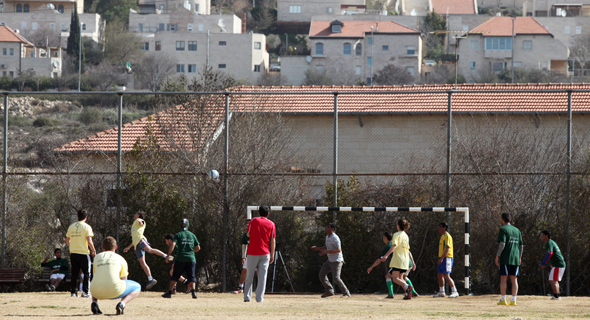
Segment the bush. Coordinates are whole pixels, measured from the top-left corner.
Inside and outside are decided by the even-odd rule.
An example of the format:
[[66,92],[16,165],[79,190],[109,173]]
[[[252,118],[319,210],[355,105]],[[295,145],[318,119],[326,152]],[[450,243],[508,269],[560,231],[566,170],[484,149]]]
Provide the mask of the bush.
[[[33,123],[32,122],[29,118],[21,116],[15,115],[9,115],[8,121],[9,123],[9,127],[15,126],[20,127],[24,127],[29,126]],[[0,123],[4,123],[4,119],[3,115],[1,116],[0,117]]]
[[85,108],[81,113],[78,120],[86,125],[95,124],[101,122],[102,122],[102,113],[99,109],[90,107],[92,108]]
[[57,119],[42,117],[40,117],[33,121],[33,126],[36,127],[50,127],[55,126],[59,124],[59,122]]

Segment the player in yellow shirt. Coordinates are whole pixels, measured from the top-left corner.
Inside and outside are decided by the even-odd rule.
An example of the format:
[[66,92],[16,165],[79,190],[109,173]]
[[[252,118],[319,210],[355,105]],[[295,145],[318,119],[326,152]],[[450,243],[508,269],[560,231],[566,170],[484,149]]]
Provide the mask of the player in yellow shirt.
[[439,243],[439,252],[438,254],[439,258],[437,262],[437,275],[439,286],[439,292],[432,297],[445,297],[445,278],[451,289],[451,293],[448,298],[455,298],[459,296],[454,282],[450,275],[451,274],[454,261],[453,256],[453,240],[451,236],[448,232],[448,227],[447,223],[443,222],[438,225],[438,230],[441,235]]
[[141,286],[136,282],[131,280],[127,280],[128,272],[128,266],[125,259],[116,253],[117,245],[116,240],[112,237],[106,237],[102,243],[102,247],[103,251],[95,257],[93,274],[94,276],[90,286],[92,294],[92,300],[91,309],[94,314],[102,314],[97,302],[100,299],[122,299],[116,306],[116,311],[117,315],[123,315],[126,304],[138,296],[141,290]]
[[[384,256],[381,257],[382,262],[385,262],[389,255],[392,254],[392,258],[390,264],[390,270],[386,277],[402,287],[403,287],[406,293],[404,300],[408,300],[412,298],[413,286],[405,282],[402,275],[407,272],[409,268],[409,261],[410,263],[409,252],[410,248],[409,239],[405,231],[409,229],[410,223],[405,219],[399,219],[397,225],[397,232],[393,235],[392,242],[393,244]],[[388,281],[388,286],[393,284]]]
[[145,236],[143,236],[146,226],[144,218],[146,213],[142,211],[138,211],[134,216],[134,222],[131,229],[132,243],[127,247],[124,250],[125,253],[129,251],[132,246],[136,247],[135,248],[135,254],[138,259],[141,266],[146,274],[148,278],[148,282],[145,289],[151,289],[158,281],[152,277],[150,269],[145,260],[145,252],[155,254],[164,258],[168,258],[168,255],[157,249],[153,249],[149,244]]
[[86,223],[88,215],[87,210],[79,210],[77,213],[78,221],[69,226],[66,237],[66,242],[70,248],[70,256],[72,272],[71,291],[71,297],[77,297],[77,282],[80,270],[84,274],[83,289],[81,296],[85,298],[90,297],[89,292],[88,285],[90,277],[90,273],[91,257],[96,256],[96,251],[92,239],[94,235],[91,227]]

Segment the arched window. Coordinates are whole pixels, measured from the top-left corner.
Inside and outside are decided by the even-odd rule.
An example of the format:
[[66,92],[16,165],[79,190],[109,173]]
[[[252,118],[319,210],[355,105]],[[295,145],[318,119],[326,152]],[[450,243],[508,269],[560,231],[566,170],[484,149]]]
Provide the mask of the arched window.
[[356,46],[355,51],[356,56],[361,56],[362,54],[362,44],[358,43]]
[[20,4],[17,4],[16,8],[16,12],[22,12],[22,4],[18,3]]
[[59,6],[58,4],[58,12],[63,13],[64,13],[64,7],[61,3]]
[[323,55],[324,53],[324,44],[320,42],[315,44],[315,54],[318,55]]
[[24,4],[23,11],[23,12],[28,13],[29,11],[29,4]]
[[351,49],[352,47],[350,43],[344,43],[343,46],[343,54],[346,55],[351,55]]

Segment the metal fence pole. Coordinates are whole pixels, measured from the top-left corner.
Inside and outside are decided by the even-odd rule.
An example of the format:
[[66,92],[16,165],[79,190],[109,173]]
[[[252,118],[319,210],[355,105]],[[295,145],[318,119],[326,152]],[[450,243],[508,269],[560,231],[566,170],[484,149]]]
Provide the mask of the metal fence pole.
[[[450,192],[451,184],[451,153],[452,147],[451,149],[452,138],[451,134],[452,118],[452,92],[448,92],[448,109],[447,114],[448,112],[447,125],[447,157],[446,180],[446,206],[451,208],[451,199],[450,201],[451,196]],[[446,221],[449,226],[449,233],[450,231],[450,225],[451,213],[446,211]]]
[[229,186],[229,118],[229,95],[227,92],[225,95],[225,148],[224,152],[225,166],[225,177],[224,181],[225,185],[224,192],[224,203],[223,226],[223,260],[222,267],[223,271],[222,288],[222,292],[226,292],[227,270],[227,253],[228,231],[229,200],[228,198]]
[[[118,193],[122,191],[122,128],[122,118],[123,98],[123,94],[119,92],[118,121],[118,140],[117,163],[117,191]],[[117,197],[117,216],[116,233],[116,237],[117,243],[120,243],[119,239],[120,235],[121,208],[122,206],[122,192]],[[117,252],[119,250],[117,247]]]
[[4,95],[4,137],[3,160],[3,201],[2,224],[2,268],[6,268],[6,236],[7,230],[6,226],[7,220],[7,172],[8,168],[7,164],[8,160],[8,100],[8,95],[6,92]]
[[[338,94],[336,91],[334,94],[334,139],[333,144],[334,142],[333,157],[333,190],[334,188],[333,195],[333,206],[337,207],[338,205],[337,177],[338,169]],[[335,210],[333,213],[333,223],[336,224],[337,220],[337,213]]]
[[571,267],[570,260],[571,254],[570,250],[571,238],[571,176],[572,154],[572,144],[571,140],[572,128],[572,91],[568,89],[568,107],[567,130],[567,173],[566,177],[567,181],[566,206],[567,232],[567,246],[566,250],[567,254],[567,259],[566,264],[569,268],[566,268],[566,295],[569,296],[570,294],[570,271]]

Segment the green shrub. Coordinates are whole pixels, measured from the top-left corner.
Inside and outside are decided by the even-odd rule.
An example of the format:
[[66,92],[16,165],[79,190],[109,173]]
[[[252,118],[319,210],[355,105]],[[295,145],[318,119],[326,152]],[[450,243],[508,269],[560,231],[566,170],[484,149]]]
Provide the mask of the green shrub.
[[84,108],[80,115],[78,120],[86,125],[95,124],[101,122],[102,122],[102,113],[99,109],[90,107],[92,108]]
[[33,126],[38,127],[50,127],[55,126],[59,124],[59,121],[56,119],[44,117],[40,117],[33,121]]

